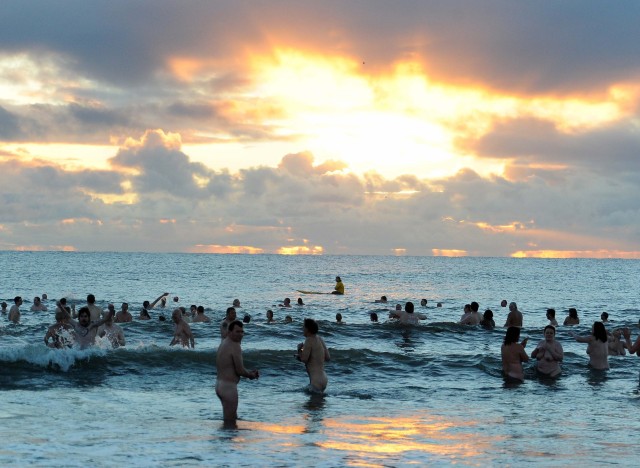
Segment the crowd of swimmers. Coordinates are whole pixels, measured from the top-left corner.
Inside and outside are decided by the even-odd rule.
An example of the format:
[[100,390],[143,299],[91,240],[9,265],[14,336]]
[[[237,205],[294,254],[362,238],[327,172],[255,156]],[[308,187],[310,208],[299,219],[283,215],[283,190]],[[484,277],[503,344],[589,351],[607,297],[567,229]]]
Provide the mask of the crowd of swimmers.
[[[51,348],[66,348],[76,346],[82,349],[92,346],[98,336],[106,338],[113,348],[125,345],[124,331],[117,323],[134,321],[127,302],[122,303],[120,310],[116,312],[113,304],[108,304],[106,312],[96,305],[95,295],[89,294],[85,305],[76,310],[75,305],[68,306],[65,297],[55,302],[55,323],[49,327],[44,337],[44,343]],[[545,312],[549,323],[544,328],[544,336],[529,356],[525,349],[529,338],[520,339],[520,332],[524,322],[523,315],[515,302],[511,302],[505,324],[506,332],[501,350],[503,376],[507,382],[524,382],[523,363],[535,358],[535,369],[540,375],[553,378],[559,376],[564,355],[562,346],[556,339],[556,311],[550,308]],[[238,401],[237,385],[241,377],[259,379],[259,370],[246,370],[242,360],[241,342],[244,335],[244,325],[252,320],[248,313],[239,321],[236,310],[241,308],[239,299],[235,299],[220,324],[221,341],[216,356],[217,375],[216,392],[222,404],[225,423],[235,424]],[[601,370],[609,369],[608,355],[640,354],[640,335],[633,344],[629,328],[619,328],[608,333],[605,324],[610,323],[608,312],[603,312],[599,321],[593,322],[591,334],[582,336],[571,333],[572,338],[587,345],[590,368]],[[310,391],[322,393],[329,382],[323,364],[331,358],[323,339],[318,336],[318,323],[311,319],[305,319],[303,325],[304,342],[298,345],[295,357],[304,363],[308,374]],[[203,306],[191,305],[189,309],[178,305],[179,297],[173,296],[174,307],[171,316],[174,326],[174,333],[170,344],[191,348],[195,347],[195,341],[189,323],[200,322],[211,322]],[[461,325],[492,329],[496,327],[493,311],[487,308],[481,315],[476,301],[464,306],[463,314],[457,322]],[[406,302],[404,309],[400,303],[390,309],[375,309],[388,311],[389,319],[405,325],[414,325],[427,318],[425,314],[416,311],[413,302]],[[151,320],[150,311],[157,306],[162,309],[167,307],[169,293],[163,293],[153,301],[144,301],[137,320]],[[22,298],[18,295],[8,311],[6,302],[2,302],[2,314],[8,314],[8,320],[15,323],[20,321]],[[36,312],[48,310],[47,295],[35,297],[30,310]],[[577,310],[571,307],[562,325],[571,326],[580,324]],[[266,324],[275,323],[273,310],[266,311]],[[292,307],[290,297],[277,305],[284,310]],[[338,276],[336,287],[337,294],[344,294],[344,286]],[[372,311],[369,317],[373,323],[379,320],[377,312]],[[344,324],[342,313],[336,313],[336,323]],[[382,296],[375,304],[388,304],[387,296]],[[301,307],[305,305],[302,298],[297,298],[296,306]],[[428,300],[421,299],[420,306],[426,309]],[[294,320],[288,314],[283,322],[290,323]],[[501,300],[501,307],[507,307],[507,300]],[[157,319],[166,320],[161,312]]]

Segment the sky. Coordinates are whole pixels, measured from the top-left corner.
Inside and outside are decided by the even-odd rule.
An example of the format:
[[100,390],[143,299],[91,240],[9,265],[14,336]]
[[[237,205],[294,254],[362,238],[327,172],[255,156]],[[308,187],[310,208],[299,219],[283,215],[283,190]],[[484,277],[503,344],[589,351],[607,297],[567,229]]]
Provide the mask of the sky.
[[471,0],[321,0],[187,0],[2,0],[0,12],[0,250],[29,250],[458,256],[640,258],[640,2]]

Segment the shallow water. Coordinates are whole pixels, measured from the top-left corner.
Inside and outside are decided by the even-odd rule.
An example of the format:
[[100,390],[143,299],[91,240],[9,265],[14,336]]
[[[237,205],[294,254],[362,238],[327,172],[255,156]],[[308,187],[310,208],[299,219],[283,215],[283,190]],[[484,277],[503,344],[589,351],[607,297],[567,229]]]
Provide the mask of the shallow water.
[[[307,257],[222,255],[5,252],[0,253],[0,296],[6,301],[16,295],[23,295],[22,322],[15,326],[0,316],[0,440],[0,465],[73,466],[152,465],[175,466],[297,466],[310,463],[321,466],[395,466],[413,464],[509,465],[523,462],[561,466],[599,462],[632,464],[640,454],[633,429],[640,404],[638,357],[611,357],[609,372],[594,372],[587,367],[586,345],[572,341],[569,331],[586,334],[605,309],[617,326],[630,325],[637,336],[639,262],[631,260],[579,260],[403,257]],[[135,317],[144,299],[152,300],[165,290],[180,297],[179,305],[203,304],[212,324],[191,324],[196,338],[196,350],[171,349],[172,324],[158,321],[158,314],[169,316],[170,310],[154,309],[152,321],[124,324],[127,346],[113,351],[104,342],[89,350],[50,350],[41,342],[47,327],[53,322],[53,312],[28,312],[33,296],[46,292],[51,299],[65,296],[83,305],[87,293],[95,294],[101,306],[128,301]],[[494,311],[497,325],[503,325],[507,311],[498,305],[502,298],[517,302],[525,317],[523,336],[530,336],[529,353],[542,337],[546,307],[555,307],[561,323],[569,307],[577,307],[583,324],[575,328],[560,327],[557,338],[566,350],[561,378],[541,381],[529,367],[525,384],[510,387],[501,379],[500,346],[505,329],[489,331],[455,325],[465,303],[475,300]],[[238,315],[252,314],[243,343],[246,366],[261,369],[260,380],[240,382],[239,430],[222,429],[220,404],[213,391],[215,350],[219,342],[218,322],[235,297],[243,303]],[[293,358],[304,316],[316,318],[333,358],[326,368],[330,381],[326,396],[307,394],[304,366]],[[428,298],[426,323],[410,328],[387,322],[385,310],[377,310],[382,323],[371,324],[368,313],[384,307],[372,302],[384,294],[392,304]],[[331,291],[336,273],[346,282],[346,296],[301,295],[295,290]],[[284,310],[276,307],[284,298],[301,296],[307,305]],[[273,308],[279,324],[265,325],[266,308]],[[343,314],[346,324],[335,324],[335,313]],[[285,313],[293,316],[293,324],[282,323]]]

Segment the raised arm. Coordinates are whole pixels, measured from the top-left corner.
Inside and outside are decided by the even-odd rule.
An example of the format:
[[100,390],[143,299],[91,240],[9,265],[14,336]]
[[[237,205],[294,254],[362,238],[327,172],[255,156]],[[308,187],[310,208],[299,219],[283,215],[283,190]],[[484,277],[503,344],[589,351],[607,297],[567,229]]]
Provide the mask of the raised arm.
[[89,325],[88,329],[92,329],[100,326],[104,324],[107,320],[113,316],[113,311],[109,310],[106,316],[103,318],[97,321],[93,322]]
[[162,298],[167,296],[170,294],[167,292],[165,292],[157,298],[150,304],[148,309],[152,309]]
[[631,343],[631,337],[630,332],[628,328],[624,328],[623,331],[623,335],[625,339],[626,346],[629,351],[630,354],[634,354],[640,351],[640,337],[639,335],[634,344]]

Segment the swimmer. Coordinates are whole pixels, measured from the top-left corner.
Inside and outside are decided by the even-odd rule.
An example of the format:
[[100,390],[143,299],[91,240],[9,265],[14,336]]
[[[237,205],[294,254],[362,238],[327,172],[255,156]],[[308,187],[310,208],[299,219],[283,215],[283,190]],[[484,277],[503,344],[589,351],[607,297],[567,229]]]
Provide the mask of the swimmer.
[[107,319],[112,317],[112,313],[110,310],[106,318],[92,322],[90,318],[92,314],[87,306],[78,309],[78,320],[76,321],[69,318],[69,322],[74,330],[75,338],[75,342],[79,345],[80,349],[84,349],[90,346],[94,345],[97,332],[99,327],[105,323]]
[[221,323],[220,326],[221,340],[224,340],[226,338],[229,324],[236,320],[236,308],[232,307],[227,308],[225,317]]
[[113,318],[113,311],[110,307],[109,313],[105,319],[105,323],[98,328],[98,336],[102,337],[106,336],[110,343],[113,348],[116,348],[121,346],[125,346],[125,340],[124,333],[121,327],[115,324]]
[[[68,311],[58,310],[55,314],[56,323],[48,328],[47,332],[44,337],[44,342],[47,347],[61,349],[67,347],[71,347],[73,341],[70,336],[73,332],[73,327],[68,322],[69,315]],[[50,338],[52,341],[48,342]]]
[[251,320],[251,315],[249,314],[245,314],[242,321],[243,321],[244,324],[249,324]]
[[601,320],[604,324],[605,323],[609,322],[609,314],[606,312],[602,312],[601,316]]
[[340,277],[336,275],[335,281],[336,279],[336,284],[333,291],[332,290],[331,294],[338,295],[344,295],[344,291],[345,291],[344,285]]
[[546,313],[546,317],[549,321],[549,325],[556,327],[558,326],[558,324],[555,318],[556,313],[555,309],[551,308],[549,308]]
[[610,334],[608,334],[608,354],[611,356],[622,356],[626,355],[626,344],[621,340],[622,330],[616,329]]
[[386,304],[387,302],[387,297],[383,295],[380,299],[375,300],[374,303],[379,303]]
[[441,308],[442,307],[442,303],[440,302],[438,302],[436,306],[436,307]]
[[336,317],[336,322],[339,324],[344,324],[344,322],[342,320],[343,318],[341,313],[337,313],[335,319]]
[[121,306],[121,310],[116,313],[115,320],[113,320],[117,323],[122,323],[131,322],[133,319],[132,315],[128,310],[129,306],[127,302],[123,302]]
[[500,306],[504,308],[505,307],[507,306],[507,300],[503,299],[500,304]]
[[389,311],[389,318],[392,319],[398,319],[402,313],[402,305],[400,304],[396,304],[395,309]]
[[427,316],[423,314],[418,314],[414,313],[414,304],[411,302],[406,302],[404,311],[400,310],[400,311],[397,310],[390,313],[390,317],[394,316],[398,318],[401,324],[406,324],[417,325],[419,322],[419,320],[423,320],[427,318]]
[[20,319],[20,306],[23,302],[21,297],[17,295],[14,299],[14,304],[10,309],[8,317],[8,320],[14,323],[19,323]]
[[284,323],[292,323],[293,321],[292,317],[290,315],[286,315],[285,318]]
[[267,322],[265,323],[270,324],[275,323],[274,316],[274,314],[272,310],[267,310],[266,314]]
[[[633,345],[631,341],[631,336],[629,328],[625,327],[622,331],[625,341],[626,347],[631,355],[636,354],[640,357],[640,334]],[[638,326],[640,326],[640,322],[639,320]]]
[[3,301],[0,305],[2,314],[6,314],[7,312],[7,303]]
[[101,308],[95,304],[96,298],[92,293],[87,296],[87,307],[90,312],[91,321],[98,321],[103,314],[103,312]]
[[460,318],[459,323],[463,323],[469,316],[471,313],[471,305],[469,304],[465,304],[463,309],[463,313]]
[[460,323],[464,325],[478,325],[482,321],[483,317],[479,312],[479,304],[475,301],[470,304],[470,313],[466,315]]
[[235,308],[239,308],[241,307],[239,299],[234,299],[232,303],[232,306]]
[[170,344],[170,346],[180,343],[184,347],[188,347],[195,348],[195,343],[194,338],[190,327],[187,322],[183,318],[181,309],[177,308],[172,312],[172,318],[175,324],[174,336]]
[[290,298],[285,298],[283,302],[284,303],[277,305],[280,307],[290,308],[291,306],[291,302]]
[[223,408],[223,419],[226,426],[234,427],[237,419],[238,396],[237,385],[241,377],[245,377],[252,380],[259,378],[259,370],[248,371],[244,366],[243,362],[241,344],[244,334],[243,324],[239,321],[232,321],[228,326],[228,332],[226,337],[218,348],[216,355],[216,366],[217,370],[216,381],[216,394],[220,400]]
[[196,308],[196,315],[194,319],[193,318],[193,322],[207,322],[207,323],[211,321],[209,317],[204,314],[204,307],[201,305]]
[[370,318],[371,322],[377,323],[378,321],[378,316],[376,312],[372,312],[371,314],[370,312]]
[[480,325],[485,329],[490,330],[495,328],[495,322],[493,318],[493,314],[492,310],[488,309],[484,312]]
[[298,345],[298,352],[296,357],[305,364],[309,378],[311,391],[323,393],[328,385],[328,379],[324,369],[324,362],[330,360],[330,355],[325,343],[317,334],[319,329],[316,321],[308,318],[304,320],[303,333],[305,337],[305,342]]
[[33,301],[34,301],[33,304],[30,309],[32,311],[46,311],[48,310],[46,306],[41,301],[40,297],[36,296]]
[[577,309],[573,308],[569,308],[569,314],[565,319],[563,325],[567,326],[578,325],[580,322],[578,315]]
[[515,302],[511,302],[509,305],[509,309],[510,311],[508,315],[504,326],[507,327],[515,326],[516,327],[522,328],[523,324],[523,314],[519,311]]
[[503,344],[501,348],[502,367],[504,376],[507,381],[511,380],[520,382],[524,382],[524,374],[522,362],[526,362],[530,359],[524,348],[529,338],[525,338],[520,344],[518,341],[520,334],[520,327],[514,326],[510,326],[507,330]]
[[561,372],[560,363],[563,359],[563,349],[560,343],[555,340],[556,329],[551,325],[547,325],[544,329],[544,340],[540,341],[535,349],[531,352],[531,357],[537,359],[536,368],[539,373],[551,377],[557,377]]
[[593,369],[602,370],[609,369],[608,356],[608,339],[606,329],[602,322],[594,322],[591,335],[583,336],[572,335],[577,342],[588,343],[586,352],[589,356],[589,364]]
[[302,298],[299,297],[297,300],[297,305],[299,306],[303,306],[305,305],[302,299]]
[[421,299],[420,304],[422,307],[426,307],[427,305],[427,301],[428,303],[427,299],[423,299],[425,298]]

